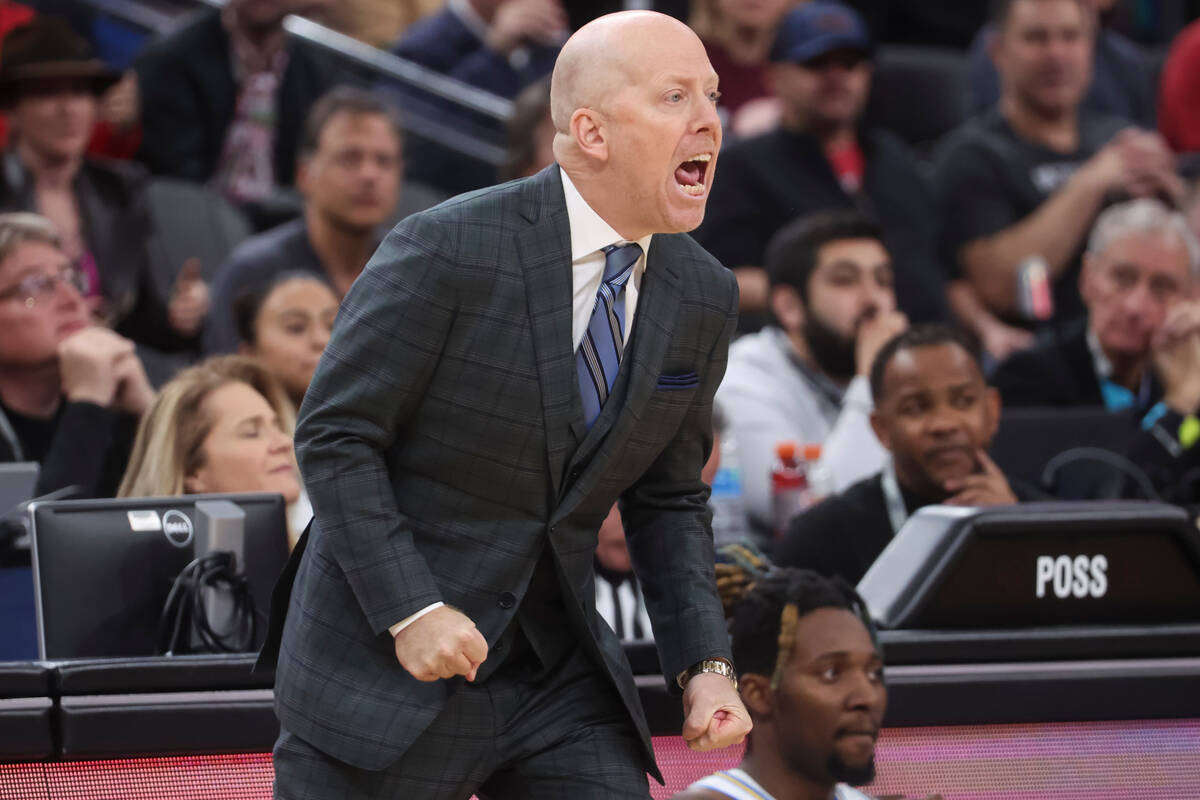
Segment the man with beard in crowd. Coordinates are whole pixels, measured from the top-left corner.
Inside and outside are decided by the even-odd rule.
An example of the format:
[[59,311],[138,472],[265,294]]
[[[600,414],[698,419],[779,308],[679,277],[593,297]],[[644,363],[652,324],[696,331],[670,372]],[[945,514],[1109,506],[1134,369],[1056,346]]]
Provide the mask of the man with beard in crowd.
[[837,490],[881,469],[887,456],[870,429],[872,405],[867,373],[879,347],[907,327],[907,318],[896,310],[892,262],[877,225],[857,212],[820,213],[793,223],[781,230],[768,247],[766,261],[770,283],[770,302],[776,325],[743,337],[731,347],[728,371],[716,397],[738,450],[748,511],[755,526],[766,531],[772,529],[769,475],[777,443],[784,441],[823,445],[822,461]]

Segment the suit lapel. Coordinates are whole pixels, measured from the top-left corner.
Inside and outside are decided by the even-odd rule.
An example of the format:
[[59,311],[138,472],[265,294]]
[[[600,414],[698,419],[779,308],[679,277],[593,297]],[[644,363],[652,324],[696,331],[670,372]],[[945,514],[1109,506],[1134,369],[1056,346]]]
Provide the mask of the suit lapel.
[[576,379],[572,346],[572,278],[569,224],[558,166],[551,166],[527,183],[520,213],[530,223],[516,234],[516,246],[524,277],[541,393],[553,500],[559,496],[564,466],[574,444],[568,434],[571,426]]
[[571,471],[581,469],[579,479],[572,485],[554,517],[561,519],[591,490],[638,420],[656,385],[672,335],[681,298],[679,258],[673,237],[658,235],[651,243],[647,266],[642,279],[628,353],[623,357],[617,387],[624,389],[611,396],[589,434],[573,455],[567,468]]

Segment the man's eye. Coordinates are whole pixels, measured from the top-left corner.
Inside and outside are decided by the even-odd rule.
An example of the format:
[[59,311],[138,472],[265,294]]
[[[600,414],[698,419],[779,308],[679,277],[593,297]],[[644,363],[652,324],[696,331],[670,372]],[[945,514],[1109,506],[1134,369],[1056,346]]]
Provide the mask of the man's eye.
[[722,95],[721,91],[713,91],[709,93],[709,98],[711,102],[716,103],[721,99]]
[[683,96],[681,92],[671,92],[667,97],[667,101],[674,103],[678,102],[682,100]]
[[820,676],[823,681],[830,682],[836,681],[839,675],[838,668],[831,666],[823,670]]

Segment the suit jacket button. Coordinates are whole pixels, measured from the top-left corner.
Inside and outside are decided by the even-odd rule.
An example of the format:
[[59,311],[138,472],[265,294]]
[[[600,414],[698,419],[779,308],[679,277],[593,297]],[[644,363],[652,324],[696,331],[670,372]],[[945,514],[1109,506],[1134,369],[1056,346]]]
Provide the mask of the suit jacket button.
[[516,603],[516,597],[513,593],[505,591],[501,593],[498,598],[498,605],[504,609],[510,609],[514,607]]
[[581,469],[575,468],[569,471],[569,478],[572,482],[578,480],[581,474]]

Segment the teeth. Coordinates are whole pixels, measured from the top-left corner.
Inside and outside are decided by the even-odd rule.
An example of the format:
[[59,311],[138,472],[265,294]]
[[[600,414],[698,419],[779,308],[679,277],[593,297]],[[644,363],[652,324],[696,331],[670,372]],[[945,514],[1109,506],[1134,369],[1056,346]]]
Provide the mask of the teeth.
[[684,192],[690,195],[699,196],[704,194],[705,190],[704,185],[686,185],[678,184]]
[[712,157],[711,153],[703,153],[693,157],[689,159],[689,161],[702,162],[710,162]]

